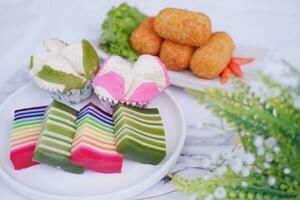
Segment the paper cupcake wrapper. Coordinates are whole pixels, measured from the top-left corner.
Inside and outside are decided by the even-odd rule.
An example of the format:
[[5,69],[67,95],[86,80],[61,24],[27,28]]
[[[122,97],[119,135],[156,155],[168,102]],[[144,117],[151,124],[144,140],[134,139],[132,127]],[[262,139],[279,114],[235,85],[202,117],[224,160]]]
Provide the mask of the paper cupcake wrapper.
[[67,92],[58,92],[52,93],[52,97],[57,100],[67,104],[75,104],[83,102],[85,100],[91,96],[92,92],[92,86],[90,81],[89,80],[83,89],[73,89]]
[[105,110],[107,112],[111,114],[113,109],[115,106],[115,105],[119,103],[119,102],[124,104],[141,108],[145,107],[149,102],[148,101],[142,102],[135,102],[123,101],[119,101],[115,99],[110,98],[102,94],[99,90],[95,89],[94,90],[95,94],[97,95],[102,105],[101,105],[102,107],[101,108]]
[[87,82],[84,88],[80,89],[73,89],[64,93],[63,88],[64,87],[60,88],[59,85],[51,84],[44,84],[42,80],[38,78],[34,77],[33,79],[37,85],[38,86],[42,89],[43,89],[49,92],[53,98],[64,103],[69,104],[76,104],[81,102],[85,100],[91,96],[92,92],[92,88],[91,81],[87,81]]

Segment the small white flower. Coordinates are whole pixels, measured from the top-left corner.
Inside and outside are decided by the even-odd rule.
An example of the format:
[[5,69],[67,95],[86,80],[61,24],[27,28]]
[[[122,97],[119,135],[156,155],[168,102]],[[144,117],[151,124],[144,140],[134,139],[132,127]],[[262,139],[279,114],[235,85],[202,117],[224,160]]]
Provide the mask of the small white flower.
[[213,200],[214,199],[212,194],[211,194],[207,196],[203,199],[206,200]]
[[226,191],[224,187],[223,186],[219,186],[221,187],[216,188],[213,193],[214,197],[217,199],[222,199],[226,197]]
[[269,137],[266,141],[266,145],[267,147],[272,148],[276,145],[277,142],[275,138],[273,137]]
[[272,186],[276,183],[276,178],[273,176],[269,176],[267,180],[269,185]]
[[249,184],[245,181],[242,181],[241,186],[243,187],[247,187],[248,185]]
[[250,172],[250,168],[248,167],[244,167],[241,172],[242,176],[246,177],[249,176]]
[[216,174],[219,176],[223,176],[227,171],[227,167],[225,166],[220,166],[222,167],[218,167],[216,170]]
[[257,147],[261,147],[263,143],[263,137],[258,135],[259,136],[255,136],[254,141],[254,145]]
[[275,146],[274,151],[274,152],[278,154],[280,151],[280,147],[279,146]]
[[271,168],[271,167],[270,163],[266,162],[265,163],[264,161],[263,166],[268,169]]
[[267,162],[271,162],[273,159],[273,155],[270,153],[266,153],[265,158]]
[[249,165],[253,164],[255,162],[255,158],[254,154],[250,153],[246,153],[245,156],[245,163]]
[[290,174],[290,169],[288,168],[286,168],[283,170],[284,174]]
[[230,164],[231,170],[236,173],[239,173],[241,171],[242,167],[242,161],[240,159],[236,158],[232,160]]
[[265,152],[265,148],[262,146],[261,146],[257,148],[257,152],[256,152],[258,156],[263,156]]

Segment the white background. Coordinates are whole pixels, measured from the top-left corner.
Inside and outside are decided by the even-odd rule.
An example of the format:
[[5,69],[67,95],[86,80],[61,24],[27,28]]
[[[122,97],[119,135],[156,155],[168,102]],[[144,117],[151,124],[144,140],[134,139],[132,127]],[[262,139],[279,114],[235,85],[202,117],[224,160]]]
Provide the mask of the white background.
[[[28,65],[30,55],[42,49],[42,43],[44,39],[51,37],[59,38],[68,42],[72,42],[80,40],[83,38],[92,39],[98,39],[101,29],[101,24],[107,12],[113,4],[118,4],[123,1],[87,0],[89,1],[77,0],[25,0],[0,0],[0,86],[7,81],[9,77]],[[294,64],[300,66],[300,1],[294,0],[250,0],[246,1],[242,0],[199,0],[195,1],[185,0],[163,1],[159,0],[141,1],[127,1],[127,2],[138,7],[148,15],[155,15],[161,8],[168,7],[180,7],[205,12],[211,17],[214,31],[225,31],[230,33],[234,37],[235,43],[268,48],[276,55],[282,56]],[[17,194],[7,187],[0,178],[0,189],[1,199],[20,200],[26,199]]]

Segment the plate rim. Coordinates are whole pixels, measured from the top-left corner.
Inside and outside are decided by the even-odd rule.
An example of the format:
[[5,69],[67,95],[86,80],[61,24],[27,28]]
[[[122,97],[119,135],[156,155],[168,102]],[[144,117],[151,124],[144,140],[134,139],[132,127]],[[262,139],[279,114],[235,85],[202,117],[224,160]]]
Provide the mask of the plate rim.
[[[141,183],[135,185],[128,188],[123,189],[117,192],[100,195],[82,195],[78,196],[64,195],[60,195],[44,192],[39,191],[29,187],[24,184],[19,182],[14,179],[0,166],[0,176],[4,181],[12,190],[17,192],[31,199],[37,199],[62,200],[79,200],[83,198],[86,200],[111,199],[127,199],[135,196],[148,189],[154,185],[162,179],[170,170],[175,164],[183,148],[186,137],[186,130],[187,130],[185,117],[183,112],[181,108],[169,90],[165,90],[166,95],[172,100],[179,113],[179,118],[182,123],[181,134],[178,145],[174,152],[167,161],[164,167],[159,168],[155,173]],[[7,97],[0,105],[0,110],[2,110],[7,103],[25,89],[34,85],[32,81],[26,84]]]

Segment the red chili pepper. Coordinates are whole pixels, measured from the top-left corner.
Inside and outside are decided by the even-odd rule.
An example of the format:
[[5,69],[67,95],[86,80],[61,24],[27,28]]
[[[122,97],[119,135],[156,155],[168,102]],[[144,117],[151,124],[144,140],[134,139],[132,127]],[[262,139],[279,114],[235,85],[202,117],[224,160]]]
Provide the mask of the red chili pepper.
[[246,58],[236,57],[232,57],[231,62],[233,62],[239,65],[240,65],[248,64],[254,61],[256,59],[252,58]]
[[231,71],[227,66],[222,72],[220,77],[221,79],[221,84],[224,84],[228,81],[230,73],[231,73]]
[[240,65],[234,62],[230,62],[228,66],[228,67],[233,74],[237,77],[242,77],[243,75],[243,74],[240,68]]

